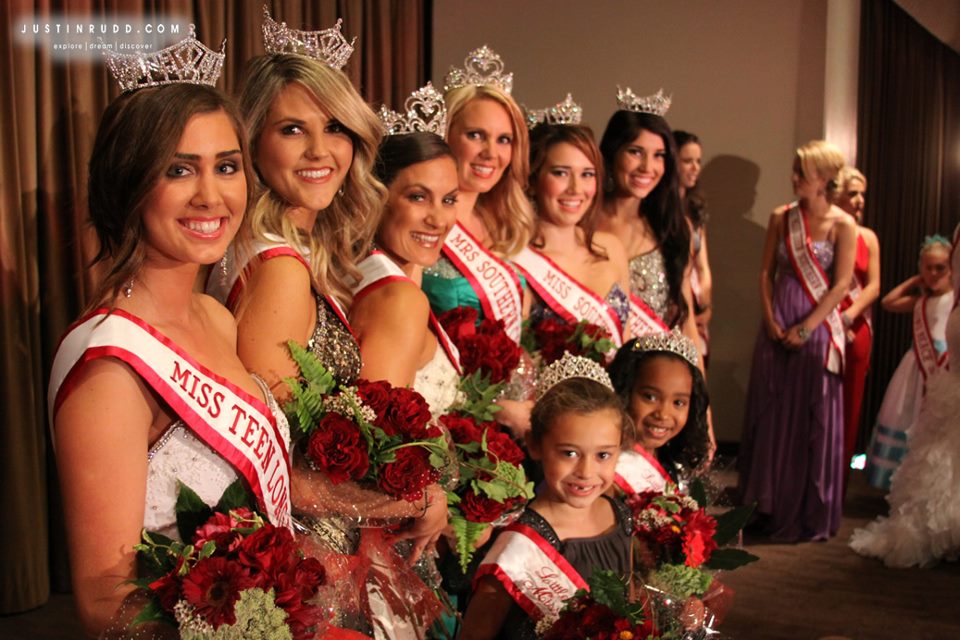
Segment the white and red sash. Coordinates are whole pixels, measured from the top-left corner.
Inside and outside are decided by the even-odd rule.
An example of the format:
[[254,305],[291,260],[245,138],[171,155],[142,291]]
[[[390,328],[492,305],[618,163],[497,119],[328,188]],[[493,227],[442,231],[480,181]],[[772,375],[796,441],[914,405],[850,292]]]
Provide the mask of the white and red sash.
[[[399,266],[381,251],[375,250],[366,258],[357,265],[362,277],[352,291],[355,302],[377,289],[392,282],[399,281],[406,281],[415,284],[402,270]],[[444,352],[458,374],[462,375],[458,350],[431,310],[429,314],[429,325]]]
[[925,382],[939,369],[946,365],[948,358],[948,352],[938,355],[936,351],[927,316],[926,303],[929,297],[924,295],[916,302],[913,312],[912,324],[913,338],[913,348],[918,367]]
[[629,315],[628,324],[631,333],[634,338],[650,334],[670,331],[670,329],[660,317],[644,302],[636,295],[631,293],[629,297]]
[[139,318],[125,311],[101,309],[74,324],[61,341],[54,361],[48,395],[51,424],[61,404],[72,390],[77,373],[85,363],[98,358],[114,357],[129,365],[169,406],[200,440],[225,459],[246,482],[268,519],[277,526],[290,527],[290,460],[287,447],[273,415],[264,403],[224,378],[208,370],[168,338]]
[[[307,258],[281,237],[273,234],[267,234],[267,239],[254,241],[253,256],[240,262],[235,250],[236,244],[230,244],[226,258],[227,270],[225,274],[221,272],[219,265],[215,265],[209,274],[205,292],[214,297],[230,310],[235,311],[244,287],[245,279],[240,276],[243,272],[248,277],[259,263],[281,256],[296,258],[312,275],[312,270]],[[353,331],[344,308],[335,297],[320,293],[324,298],[335,314],[353,336]]]
[[444,254],[468,281],[478,297],[480,304],[485,316],[504,322],[506,333],[519,345],[522,325],[522,291],[518,277],[514,271],[507,263],[490,252],[468,231],[460,223],[455,223],[447,237],[442,250]]
[[570,597],[579,589],[589,590],[587,583],[562,555],[534,529],[524,524],[514,523],[501,531],[477,571],[475,581],[487,574],[496,578],[515,601],[535,621],[547,616],[555,617]]
[[[829,279],[813,253],[806,220],[797,203],[793,203],[786,214],[786,246],[788,256],[798,279],[809,300],[815,306],[830,289]],[[845,342],[845,332],[838,308],[833,308],[824,321],[830,333],[830,341],[825,359],[825,366],[831,373],[840,374],[843,369]]]
[[622,491],[628,495],[650,491],[663,491],[668,483],[672,480],[657,459],[639,445],[635,445],[633,449],[621,452],[616,467],[615,483]]
[[513,263],[523,272],[529,285],[552,311],[569,323],[575,324],[582,320],[604,328],[618,349],[623,344],[623,327],[614,309],[595,293],[587,288],[567,273],[547,256],[528,246],[513,259]]

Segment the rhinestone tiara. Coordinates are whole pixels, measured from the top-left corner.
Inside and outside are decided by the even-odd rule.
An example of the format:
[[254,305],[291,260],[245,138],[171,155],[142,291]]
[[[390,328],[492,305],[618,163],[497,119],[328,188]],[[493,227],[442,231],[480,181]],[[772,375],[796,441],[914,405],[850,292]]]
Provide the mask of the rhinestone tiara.
[[497,87],[509,95],[512,91],[513,79],[513,73],[503,73],[504,66],[500,56],[484,44],[483,46],[470,52],[464,60],[464,65],[462,69],[451,66],[445,77],[444,86],[444,92],[464,86],[480,86],[489,85]]
[[319,61],[336,70],[343,69],[354,51],[355,38],[349,42],[341,33],[342,19],[338,19],[334,27],[317,31],[294,30],[289,28],[285,22],[278,23],[270,16],[268,8],[263,6],[264,18],[262,27],[264,48],[268,54],[278,54],[289,53],[302,55]]
[[650,96],[643,97],[639,97],[634,94],[631,88],[624,90],[617,86],[617,103],[619,109],[624,110],[651,114],[663,117],[668,111],[672,102],[672,96],[668,97],[664,95],[662,87],[657,93]]
[[633,347],[634,352],[671,352],[683,358],[693,366],[697,368],[699,358],[697,349],[693,341],[681,333],[679,329],[675,328],[671,331],[648,334],[637,338]]
[[582,107],[577,103],[573,101],[572,95],[568,93],[563,101],[553,106],[546,108],[529,110],[524,107],[525,117],[529,129],[532,129],[541,124],[576,125],[580,125],[582,118]]
[[538,379],[536,395],[537,402],[553,387],[563,381],[572,378],[584,378],[598,382],[612,391],[614,390],[611,380],[608,374],[600,364],[586,357],[578,356],[565,352],[561,358],[544,368]]
[[405,113],[402,114],[387,108],[384,104],[380,106],[379,116],[385,127],[386,135],[394,135],[418,132],[427,132],[436,134],[442,138],[446,133],[446,109],[442,95],[428,82],[425,86],[413,92],[406,100],[404,104]]
[[220,52],[213,51],[196,39],[195,25],[191,24],[187,38],[173,45],[152,53],[122,53],[108,49],[103,49],[108,68],[124,92],[155,86],[183,83],[215,86],[222,69],[226,39],[222,41]]

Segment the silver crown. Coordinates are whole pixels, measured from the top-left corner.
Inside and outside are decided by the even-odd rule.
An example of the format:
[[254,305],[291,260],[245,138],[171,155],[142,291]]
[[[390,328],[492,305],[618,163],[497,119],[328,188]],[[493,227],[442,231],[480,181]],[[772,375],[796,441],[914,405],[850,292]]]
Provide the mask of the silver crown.
[[697,368],[699,358],[697,349],[693,341],[681,333],[679,329],[675,328],[671,331],[648,334],[637,338],[632,351],[645,352],[657,351],[675,353]]
[[427,132],[436,134],[442,138],[446,133],[446,109],[442,95],[428,82],[425,86],[413,92],[404,102],[405,115],[387,108],[384,104],[380,106],[379,116],[384,125],[387,135],[394,135],[418,132]]
[[355,38],[349,42],[341,33],[342,19],[338,19],[334,27],[317,31],[294,30],[289,28],[286,23],[273,20],[266,5],[263,7],[264,19],[262,27],[264,48],[268,54],[278,54],[289,53],[302,55],[319,61],[334,69],[339,70],[345,66],[354,51]]
[[619,109],[624,110],[651,114],[663,117],[668,111],[672,102],[672,96],[668,97],[664,95],[662,88],[656,93],[650,96],[642,97],[637,97],[629,87],[624,91],[618,85],[617,90],[617,103]]
[[509,95],[512,91],[513,79],[513,73],[503,73],[504,65],[499,55],[485,45],[470,52],[464,60],[464,65],[462,69],[451,66],[445,77],[444,86],[444,92],[464,86],[480,86],[489,85],[497,87]]
[[104,49],[108,67],[124,92],[149,87],[180,83],[197,84],[215,86],[222,69],[226,40],[224,39],[219,53],[210,49],[196,39],[195,25],[191,24],[188,37],[180,42],[150,54],[138,53],[127,54],[108,49]]
[[582,118],[582,107],[572,99],[572,95],[568,93],[563,101],[553,106],[543,109],[537,109],[529,110],[524,107],[526,121],[529,129],[532,129],[541,124],[576,125],[580,125]]
[[563,381],[572,378],[582,378],[592,380],[599,383],[613,391],[614,389],[609,375],[600,364],[586,357],[578,356],[565,352],[561,358],[544,368],[539,377],[537,385],[536,397],[538,401],[553,387]]

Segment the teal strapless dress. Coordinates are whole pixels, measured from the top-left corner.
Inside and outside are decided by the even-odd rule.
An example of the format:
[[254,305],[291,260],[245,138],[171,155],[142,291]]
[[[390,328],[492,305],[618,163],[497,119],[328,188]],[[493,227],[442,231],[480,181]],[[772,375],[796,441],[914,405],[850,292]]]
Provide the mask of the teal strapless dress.
[[[463,276],[451,261],[442,255],[436,264],[424,270],[422,278],[422,289],[427,296],[432,310],[437,316],[451,309],[465,306],[477,309],[479,320],[484,320],[484,313],[477,295],[467,278]],[[519,275],[521,287],[526,288],[526,282],[523,276]]]

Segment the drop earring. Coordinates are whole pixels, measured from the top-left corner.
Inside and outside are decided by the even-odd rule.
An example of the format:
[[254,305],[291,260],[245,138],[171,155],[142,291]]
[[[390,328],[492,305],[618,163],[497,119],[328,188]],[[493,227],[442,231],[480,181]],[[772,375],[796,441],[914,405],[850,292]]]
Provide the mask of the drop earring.
[[132,276],[129,281],[125,285],[122,290],[124,297],[129,299],[132,295],[134,280]]

